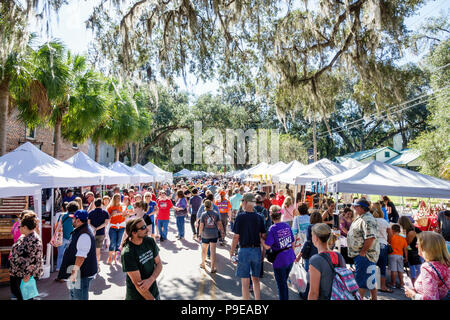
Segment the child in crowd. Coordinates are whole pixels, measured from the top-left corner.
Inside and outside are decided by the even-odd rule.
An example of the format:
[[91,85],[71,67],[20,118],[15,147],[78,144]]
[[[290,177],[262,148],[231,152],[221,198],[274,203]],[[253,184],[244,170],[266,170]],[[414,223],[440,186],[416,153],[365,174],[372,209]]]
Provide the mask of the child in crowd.
[[388,259],[388,264],[391,271],[391,282],[388,286],[395,289],[397,273],[398,275],[401,289],[404,286],[403,277],[404,262],[407,262],[407,249],[408,245],[405,238],[400,235],[400,226],[395,223],[392,227],[393,236],[392,236],[390,244],[393,250],[393,252],[389,254]]

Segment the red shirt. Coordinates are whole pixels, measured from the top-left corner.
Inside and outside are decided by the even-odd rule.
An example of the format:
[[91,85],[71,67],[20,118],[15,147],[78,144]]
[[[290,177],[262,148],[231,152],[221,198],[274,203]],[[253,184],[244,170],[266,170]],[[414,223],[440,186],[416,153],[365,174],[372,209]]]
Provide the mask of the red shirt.
[[265,199],[263,202],[263,207],[268,210],[269,210],[269,209],[272,204],[272,203],[269,199]]
[[283,195],[279,196],[281,195],[277,195],[277,196],[276,198],[279,206],[282,206],[284,202],[285,198],[285,196]]
[[170,210],[173,206],[172,201],[168,199],[164,200],[157,200],[157,203],[159,211],[157,217],[158,220],[169,220],[170,216]]

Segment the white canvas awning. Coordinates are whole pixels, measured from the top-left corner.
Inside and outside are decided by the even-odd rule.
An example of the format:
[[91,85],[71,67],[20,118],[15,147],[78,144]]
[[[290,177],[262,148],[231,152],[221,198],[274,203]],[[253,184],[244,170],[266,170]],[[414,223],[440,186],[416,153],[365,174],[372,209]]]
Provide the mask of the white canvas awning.
[[152,176],[153,178],[153,180],[148,182],[159,182],[163,180],[164,178],[163,176],[159,176],[159,175],[153,172],[152,172],[143,166],[139,164],[137,164],[132,167],[132,168],[139,172],[143,174]]
[[100,175],[101,177],[101,183],[105,185],[118,184],[128,184],[132,181],[129,175],[119,173],[109,169],[105,167],[98,163],[82,152],[79,152],[64,162],[76,168]]
[[347,170],[346,168],[338,164],[327,159],[322,159],[318,161],[305,166],[299,174],[295,176],[295,184],[299,184],[304,185],[309,183],[323,180],[329,177]]
[[450,181],[444,180],[421,174],[417,172],[383,163],[378,161],[372,161],[372,162],[331,177],[326,180],[329,192],[359,193],[366,194],[383,195],[439,198],[450,199]]
[[296,160],[292,161],[286,165],[285,169],[280,172],[272,174],[272,181],[274,182],[281,183],[294,184],[294,180],[295,176],[302,172],[302,171],[305,166],[305,165]]
[[33,196],[41,193],[42,188],[40,185],[36,184],[29,183],[15,179],[6,177],[0,176],[0,198],[14,197],[19,196]]
[[123,174],[128,175],[130,178],[130,183],[133,184],[137,184],[141,183],[141,177],[139,173],[134,169],[126,165],[119,161],[114,162],[109,168],[110,170]]
[[87,171],[76,168],[52,157],[43,152],[28,141],[14,150],[0,157],[0,176],[3,176],[41,185],[42,188],[54,188],[73,187],[97,185],[101,184],[101,176]]
[[150,162],[148,162],[144,167],[149,170],[153,171],[158,174],[164,176],[164,182],[172,182],[173,180],[173,174],[160,168],[154,164]]
[[347,169],[351,169],[356,168],[363,165],[364,164],[352,158],[349,158],[346,160],[339,164]]

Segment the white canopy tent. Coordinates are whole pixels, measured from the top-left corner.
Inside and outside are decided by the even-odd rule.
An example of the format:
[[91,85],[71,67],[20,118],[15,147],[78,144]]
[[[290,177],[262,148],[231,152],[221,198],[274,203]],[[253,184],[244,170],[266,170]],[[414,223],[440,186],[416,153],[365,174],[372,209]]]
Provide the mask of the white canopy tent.
[[154,178],[154,182],[163,182],[165,179],[165,175],[161,174],[162,173],[157,173],[154,169],[150,169],[145,167],[140,164],[137,164],[132,167],[136,169],[137,170],[139,170],[153,176]]
[[145,175],[149,175],[154,179],[151,181],[146,181],[149,182],[158,182],[163,180],[164,178],[163,176],[159,176],[159,175],[147,169],[143,166],[139,164],[135,164],[132,168],[141,174]]
[[262,175],[266,173],[266,171],[269,166],[269,164],[265,162],[262,162],[247,170],[248,174],[251,175]]
[[126,165],[119,161],[116,161],[116,162],[109,166],[109,169],[116,172],[127,175],[130,177],[130,184],[137,184],[141,183],[141,174],[139,173],[134,169]]
[[[87,171],[76,168],[52,157],[43,152],[28,141],[14,150],[0,157],[0,176],[18,179],[26,182],[38,184],[43,188],[52,188],[51,203],[51,216],[50,214],[51,233],[53,236],[54,200],[54,188],[75,187],[97,185],[101,184],[101,176]],[[41,212],[41,196],[39,196],[35,205],[36,211]]]
[[364,164],[352,158],[349,158],[346,160],[339,164],[347,169],[351,169],[356,168],[363,165]]
[[31,143],[27,142],[14,150],[0,157],[0,176],[18,179],[26,182],[39,184],[43,188],[75,187],[97,185],[101,184],[101,176],[87,171],[76,168],[68,164],[54,158],[41,151]]
[[305,166],[305,165],[296,160],[292,161],[286,165],[285,169],[280,172],[272,174],[272,181],[274,182],[281,183],[294,184],[294,180],[295,176],[302,172],[302,171]]
[[336,174],[343,172],[347,170],[346,168],[325,158],[310,164],[304,167],[300,173],[294,177],[296,184],[304,185],[308,183],[320,181],[325,179]]
[[[19,180],[11,178],[0,176],[0,198],[4,198],[22,196],[33,196],[33,200],[35,212],[40,220],[40,224],[39,226],[41,232],[42,230],[42,197],[41,195],[42,189],[41,185],[29,183]],[[42,232],[39,233],[42,234]]]
[[64,162],[76,168],[84,170],[90,172],[95,173],[101,176],[101,184],[109,185],[114,184],[129,184],[131,180],[129,175],[119,173],[109,169],[105,167],[98,163],[82,152],[79,152]]
[[164,182],[172,182],[173,180],[173,174],[160,168],[154,164],[150,162],[148,162],[144,167],[149,170],[153,171],[165,177]]
[[422,174],[406,169],[394,166],[374,160],[367,164],[330,177],[325,181],[328,185],[328,191],[333,192],[355,193],[398,196],[423,197],[450,199],[450,181],[440,179]]

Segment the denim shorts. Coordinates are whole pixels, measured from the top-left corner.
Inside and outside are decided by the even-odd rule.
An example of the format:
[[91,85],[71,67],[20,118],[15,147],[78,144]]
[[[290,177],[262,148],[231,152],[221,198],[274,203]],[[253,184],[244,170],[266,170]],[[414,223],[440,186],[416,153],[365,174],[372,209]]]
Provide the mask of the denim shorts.
[[218,238],[207,239],[203,238],[202,237],[201,242],[205,244],[213,243],[217,243],[218,239]]
[[370,290],[375,289],[376,281],[376,263],[369,261],[367,257],[363,257],[358,255],[354,257],[355,269],[355,279],[357,283],[360,288]]
[[262,264],[261,257],[262,259],[261,252],[261,247],[255,248],[240,248],[238,252],[238,262],[236,272],[236,276],[239,278],[250,278],[250,276],[255,277],[259,277],[261,272],[261,262]]

